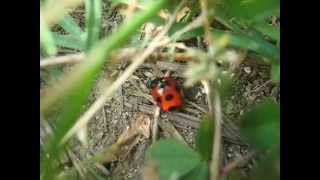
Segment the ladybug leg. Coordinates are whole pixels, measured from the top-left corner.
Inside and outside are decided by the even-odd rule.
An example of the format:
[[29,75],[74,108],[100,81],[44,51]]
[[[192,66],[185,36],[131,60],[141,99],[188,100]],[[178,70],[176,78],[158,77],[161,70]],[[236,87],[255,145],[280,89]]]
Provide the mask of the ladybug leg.
[[167,70],[164,76],[165,77],[169,77],[171,74],[172,73],[168,70]]

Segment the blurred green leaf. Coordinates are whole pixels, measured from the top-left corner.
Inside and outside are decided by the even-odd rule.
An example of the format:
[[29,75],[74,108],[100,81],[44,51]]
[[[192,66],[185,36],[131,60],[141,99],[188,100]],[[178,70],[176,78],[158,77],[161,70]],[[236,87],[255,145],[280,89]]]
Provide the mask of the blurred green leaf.
[[279,105],[274,102],[269,98],[258,104],[255,108],[248,112],[244,114],[242,118],[241,131],[244,136],[248,139],[249,143],[260,149],[267,149],[279,144],[280,142],[280,109]]
[[86,15],[86,29],[87,37],[86,42],[86,48],[87,52],[99,39],[101,26],[101,17],[102,11],[101,0],[87,0],[85,1]]
[[122,3],[123,4],[129,4],[129,0],[111,0],[111,6],[113,7],[118,5]]
[[258,23],[254,23],[253,26],[255,29],[259,31],[263,34],[270,37],[271,38],[277,41],[280,41],[280,28],[278,27],[273,26],[268,24],[265,22],[260,22]]
[[199,153],[204,161],[208,161],[211,159],[213,140],[214,125],[213,121],[214,121],[212,117],[206,116],[202,119],[196,140],[196,148]]
[[271,77],[274,82],[278,82],[280,79],[280,64],[278,63],[273,63],[271,69]]
[[225,10],[228,15],[232,17],[238,17],[244,19],[248,21],[260,21],[267,17],[272,15],[277,12],[280,6],[280,1],[278,0],[225,0],[224,3]]
[[[252,36],[241,33],[234,33],[215,29],[211,31],[213,33],[213,37],[218,39],[222,37],[223,36],[229,36],[230,38],[229,44],[232,46],[236,47],[243,48],[254,51],[266,57],[276,61],[280,59],[280,49],[272,44],[263,39],[262,39],[257,36]],[[177,41],[186,40],[194,37],[201,36],[202,36],[204,32],[202,28],[197,28],[192,30],[185,33],[176,39]],[[182,28],[187,24],[185,23],[177,23],[172,26],[172,27],[169,32],[169,35],[173,35],[174,33]]]
[[41,17],[40,19],[40,44],[42,49],[45,53],[46,54],[50,56],[55,55],[57,52],[57,48],[56,48],[54,39],[52,33],[43,21]]
[[241,174],[236,170],[233,170],[229,172],[228,175],[228,180],[241,180],[242,178]]
[[254,180],[258,179],[261,180],[280,179],[280,145],[279,145],[275,148],[273,148],[271,152],[259,158],[261,159],[258,160],[259,165],[255,170],[254,168],[252,174],[249,179],[250,180]]
[[150,158],[155,161],[156,166],[157,166],[160,177],[161,180],[167,180],[174,176],[180,176],[188,172],[197,166],[200,162],[200,157],[198,153],[194,151],[185,144],[181,144],[176,141],[172,139],[167,139],[165,140],[161,140],[157,143],[151,146],[147,151],[147,158]]
[[40,71],[40,76],[43,81],[48,85],[50,86],[50,85],[54,84],[63,73],[63,72],[61,68],[62,67],[56,66],[51,66],[53,67],[49,67],[44,71]]
[[129,47],[131,47],[140,48],[142,44],[142,41],[140,39],[141,34],[139,33],[135,33],[137,34],[132,35],[130,41],[129,45],[128,43]]
[[71,16],[67,14],[62,20],[59,24],[63,29],[71,35],[75,37],[76,37],[80,38],[83,33],[82,29],[80,27]]
[[228,28],[234,32],[239,33],[244,32],[237,23],[233,23],[235,22],[228,20],[231,18],[228,18],[225,11],[221,8],[219,8],[221,6],[217,6],[219,7],[217,9],[216,7],[215,15],[215,19],[219,22],[221,23]]
[[[201,36],[205,33],[204,32],[203,28],[197,28],[195,29],[194,29],[183,34],[179,37],[178,36],[177,41],[181,41],[185,40],[199,36]],[[185,27],[188,23],[184,23],[180,22],[181,23],[177,22],[179,23],[174,23],[170,29],[168,33],[171,36],[176,32]]]
[[219,77],[220,81],[220,85],[219,83],[218,88],[222,101],[226,100],[226,99],[232,95],[234,91],[233,87],[232,89],[233,81],[229,73],[220,73]]
[[79,38],[71,35],[62,35],[57,33],[53,33],[53,36],[55,40],[55,44],[58,46],[62,47],[67,48],[78,50],[84,50],[85,48],[85,42]]
[[190,171],[184,175],[180,177],[179,176],[179,180],[208,180],[209,176],[209,170],[207,162],[201,162],[200,164]]
[[193,85],[201,80],[215,80],[219,74],[220,72],[219,68],[217,67],[215,63],[203,62],[204,61],[200,62],[192,62],[188,63],[188,65],[187,69],[184,73],[184,75],[186,78],[186,80],[184,84],[185,86],[189,87]]
[[213,30],[212,32],[214,37],[218,38],[224,35],[226,35],[230,36],[230,45],[241,48],[243,48],[254,51],[271,59],[272,60],[276,61],[280,60],[280,49],[275,46],[264,40],[254,36],[245,35],[245,34],[226,32],[218,30]]

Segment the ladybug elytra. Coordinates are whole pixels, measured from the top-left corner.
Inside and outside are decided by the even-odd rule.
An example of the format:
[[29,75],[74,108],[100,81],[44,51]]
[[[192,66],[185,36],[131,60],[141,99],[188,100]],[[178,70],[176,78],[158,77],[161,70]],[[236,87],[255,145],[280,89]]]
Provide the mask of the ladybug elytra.
[[153,80],[149,86],[151,87],[151,94],[159,107],[165,112],[174,110],[179,109],[182,107],[183,103],[183,97],[184,95],[182,90],[176,80],[169,76],[166,76],[162,78],[157,78]]

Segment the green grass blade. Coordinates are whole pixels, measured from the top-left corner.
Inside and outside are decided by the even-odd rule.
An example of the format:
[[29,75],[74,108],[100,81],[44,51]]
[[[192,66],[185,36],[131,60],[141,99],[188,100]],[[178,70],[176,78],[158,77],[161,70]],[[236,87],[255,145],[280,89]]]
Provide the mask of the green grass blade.
[[44,23],[42,18],[40,18],[40,43],[41,47],[47,55],[52,56],[50,55],[55,55],[57,53],[57,49],[55,45],[54,39],[51,32],[48,27]]
[[254,28],[259,31],[263,34],[268,36],[277,41],[280,41],[280,29],[279,27],[275,27],[264,22],[260,23],[253,24],[253,26]]
[[77,37],[70,35],[62,35],[57,33],[53,33],[53,35],[55,42],[56,45],[61,47],[73,49],[78,50],[84,50],[85,48],[85,42],[80,39],[77,38]]
[[94,80],[104,64],[107,63],[112,51],[122,46],[129,40],[130,36],[136,32],[141,25],[157,14],[157,12],[168,4],[169,0],[159,0],[157,1],[152,1],[147,5],[145,10],[135,14],[131,21],[124,24],[119,27],[118,31],[114,33],[108,38],[95,45],[88,55],[86,61],[75,67],[74,71],[66,75],[61,82],[49,90],[50,94],[47,96],[41,98],[41,114],[45,116],[50,107],[58,102],[58,100],[64,99],[63,111],[57,121],[55,134],[48,144],[48,151],[49,159],[41,159],[41,166],[44,171],[43,177],[51,173],[53,168],[52,163],[58,158],[64,146],[59,146],[61,139],[74,124],[82,111],[82,107],[86,101],[91,88],[93,88]]
[[85,1],[86,13],[86,30],[87,35],[86,50],[90,50],[94,43],[98,41],[100,33],[101,25],[101,13],[102,15],[101,8],[102,10],[101,4],[101,0],[87,0]]
[[202,120],[200,124],[200,128],[197,135],[196,142],[196,149],[199,153],[201,156],[202,160],[209,162],[211,158],[212,152],[213,137],[214,131],[214,120],[212,117],[206,116],[202,119]]
[[274,63],[272,64],[271,73],[271,78],[274,82],[278,82],[280,79],[280,64],[278,63]]
[[[243,48],[253,51],[259,54],[276,61],[280,60],[280,49],[268,42],[263,39],[258,37],[259,36],[251,36],[241,33],[235,33],[224,31],[214,29],[210,31],[213,33],[214,38],[219,38],[227,34],[230,38],[229,44],[236,47]],[[204,32],[202,28],[197,28],[195,29],[187,32],[182,35],[175,40],[179,41],[188,39],[199,36],[202,36]],[[187,24],[185,23],[178,23],[174,24],[169,33],[170,35],[174,34],[175,31],[177,31],[182,28]]]
[[61,27],[71,35],[75,37],[78,37],[80,40],[80,38],[83,33],[82,29],[80,27],[71,16],[67,14],[62,20],[59,24]]
[[280,51],[277,47],[262,39],[256,37],[252,37],[248,35],[237,33],[226,32],[218,30],[213,30],[212,32],[214,37],[220,37],[224,35],[228,35],[230,38],[230,45],[237,47],[243,48],[254,51],[271,59],[276,61],[280,60]]
[[229,16],[241,18],[251,22],[256,21],[260,21],[269,16],[273,15],[278,10],[280,5],[280,1],[278,0],[226,0],[222,3],[224,4],[224,10]]

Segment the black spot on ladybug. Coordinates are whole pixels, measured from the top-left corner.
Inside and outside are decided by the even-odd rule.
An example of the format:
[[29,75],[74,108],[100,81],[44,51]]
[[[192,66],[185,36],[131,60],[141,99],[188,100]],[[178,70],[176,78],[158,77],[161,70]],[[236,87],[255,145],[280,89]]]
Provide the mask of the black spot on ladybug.
[[161,103],[161,98],[159,97],[157,97],[156,100],[158,103]]
[[173,95],[171,94],[169,94],[165,96],[165,100],[168,101],[172,100],[173,99]]
[[171,106],[169,109],[169,111],[172,111],[177,109],[177,107],[175,106]]

